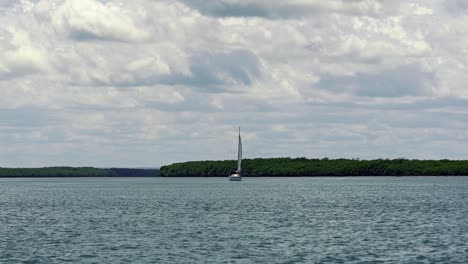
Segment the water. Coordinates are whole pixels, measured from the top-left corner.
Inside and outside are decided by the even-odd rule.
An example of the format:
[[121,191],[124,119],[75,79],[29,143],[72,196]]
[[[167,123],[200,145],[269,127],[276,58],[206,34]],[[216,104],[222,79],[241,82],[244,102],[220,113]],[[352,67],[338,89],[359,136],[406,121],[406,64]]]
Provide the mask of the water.
[[66,262],[87,263],[468,263],[468,177],[405,177],[394,178],[246,178],[241,182],[230,182],[225,178],[148,178],[0,179],[0,263],[62,263]]

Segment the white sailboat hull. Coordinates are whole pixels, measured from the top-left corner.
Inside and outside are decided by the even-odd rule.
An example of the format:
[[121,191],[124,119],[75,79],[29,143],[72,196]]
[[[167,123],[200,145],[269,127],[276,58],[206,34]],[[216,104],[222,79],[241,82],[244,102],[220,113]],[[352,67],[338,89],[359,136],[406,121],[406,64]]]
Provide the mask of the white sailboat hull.
[[232,174],[229,176],[229,180],[232,181],[241,181],[242,177],[238,174]]

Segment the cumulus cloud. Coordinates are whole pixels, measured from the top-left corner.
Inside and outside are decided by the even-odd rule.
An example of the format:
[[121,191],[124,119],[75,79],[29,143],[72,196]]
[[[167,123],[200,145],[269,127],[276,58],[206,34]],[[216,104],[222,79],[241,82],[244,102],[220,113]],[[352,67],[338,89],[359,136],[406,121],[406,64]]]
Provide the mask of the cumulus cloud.
[[235,50],[223,53],[212,53],[206,52],[198,54],[194,54],[190,59],[191,64],[189,76],[169,76],[162,81],[165,83],[174,85],[181,84],[193,86],[209,90],[221,90],[230,89],[234,91],[239,89],[239,87],[247,87],[252,85],[255,80],[261,77],[261,63],[256,55],[247,50]]
[[68,0],[63,2],[49,1],[41,1],[36,5],[35,10],[38,17],[44,18],[61,32],[68,35],[72,38],[79,41],[92,40],[136,41],[144,41],[149,35],[140,27],[136,23],[118,4],[112,2],[102,3],[96,0],[79,0],[81,1]]
[[27,32],[23,31],[22,29],[12,28],[5,29],[0,29],[0,48],[2,51],[0,54],[0,79],[8,79],[18,77],[37,72],[47,67],[47,61],[45,52],[39,48],[35,47]]

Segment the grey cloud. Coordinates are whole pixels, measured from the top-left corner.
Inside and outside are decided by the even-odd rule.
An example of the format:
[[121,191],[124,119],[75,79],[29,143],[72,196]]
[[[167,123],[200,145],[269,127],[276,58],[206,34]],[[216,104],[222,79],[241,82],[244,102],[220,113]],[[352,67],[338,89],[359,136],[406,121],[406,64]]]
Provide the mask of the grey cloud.
[[271,0],[219,0],[180,0],[185,4],[200,11],[202,13],[214,16],[227,17],[262,17],[275,19],[282,18],[297,18],[314,15],[320,12],[334,12],[355,15],[375,15],[379,13],[381,8],[381,1],[375,0],[354,0],[350,1],[342,0],[316,1],[317,0],[303,1]]
[[0,70],[0,81],[3,80],[8,80],[23,77],[23,76],[35,73],[39,70],[37,66],[24,61],[19,61],[15,62],[9,63],[8,68],[3,70]]
[[466,13],[468,10],[468,1],[464,0],[445,0],[444,5],[445,3],[446,8],[453,13]]
[[366,97],[390,97],[413,96],[421,96],[430,94],[432,88],[436,83],[436,79],[433,73],[429,72],[424,72],[418,65],[405,65],[396,68],[374,73],[369,72],[359,73],[353,76],[338,76],[326,75],[321,77],[318,87],[338,92],[344,92]]
[[9,7],[13,5],[18,1],[14,0],[0,0],[0,7]]
[[202,52],[194,54],[189,57],[189,73],[182,73],[172,72],[164,73],[155,71],[150,65],[146,68],[139,68],[135,70],[131,70],[117,65],[117,69],[113,69],[111,73],[107,73],[109,78],[95,78],[92,74],[87,78],[78,77],[70,79],[70,84],[80,86],[86,85],[99,86],[132,87],[157,85],[158,84],[173,86],[174,85],[181,85],[195,87],[201,90],[215,92],[226,91],[224,90],[238,91],[253,84],[257,80],[262,76],[262,65],[259,58],[252,52],[248,50],[234,50],[227,52]]
[[96,40],[109,41],[121,41],[125,40],[123,36],[121,36],[118,34],[109,34],[94,32],[83,29],[74,28],[70,28],[68,33],[71,38],[75,40],[82,41],[92,41]]
[[162,83],[174,85],[179,84],[195,86],[204,89],[214,91],[220,91],[226,89],[226,86],[233,86],[236,91],[239,86],[249,86],[257,79],[261,76],[261,64],[258,57],[250,51],[246,50],[235,50],[227,53],[211,53],[205,52],[193,55],[190,59],[190,64],[191,76],[179,75],[170,76],[162,80]]
[[2,50],[11,50],[16,48],[15,45],[12,44],[13,36],[12,32],[0,28],[0,44],[2,48]]
[[27,108],[7,109],[0,108],[0,127],[14,127],[18,129],[33,129],[38,127],[42,127],[49,126],[53,124],[59,124],[62,120],[54,113],[50,111],[43,109],[31,107]]
[[[205,93],[198,93],[196,91],[192,92],[186,93],[186,100],[173,104],[168,104],[164,102],[155,102],[145,101],[144,107],[157,109],[166,112],[180,112],[189,111],[193,113],[225,113],[233,111],[240,112],[247,112],[262,113],[278,111],[276,108],[267,102],[260,101],[250,97],[242,95],[243,107],[239,109],[239,95],[225,94],[219,94],[213,93],[208,95]],[[222,97],[220,99],[222,106],[218,107],[212,104],[213,100],[213,96],[218,96]],[[229,124],[236,121],[229,119]],[[225,116],[224,119],[228,119]]]
[[219,1],[187,0],[181,0],[186,4],[198,10],[203,13],[215,16],[238,17],[268,17],[272,16],[271,12],[264,4],[260,3],[249,3],[235,2]]
[[[420,97],[416,100],[405,102],[389,102],[385,103],[379,102],[360,104],[353,103],[347,104],[341,104],[347,108],[364,109],[375,109],[383,111],[395,111],[393,110],[406,111],[420,110],[429,111],[439,111],[445,109],[463,109],[468,110],[468,101],[467,99],[452,97]],[[338,105],[334,105],[334,107],[338,107]]]

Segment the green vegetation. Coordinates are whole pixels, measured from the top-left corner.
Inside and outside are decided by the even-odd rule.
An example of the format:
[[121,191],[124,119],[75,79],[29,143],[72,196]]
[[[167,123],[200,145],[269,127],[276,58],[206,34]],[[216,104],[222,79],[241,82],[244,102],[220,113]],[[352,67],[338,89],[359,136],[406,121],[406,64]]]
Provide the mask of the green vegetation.
[[[468,161],[462,160],[436,160],[380,159],[374,160],[340,159],[275,158],[259,159],[243,159],[243,176],[257,177],[262,176],[427,176],[468,175]],[[161,167],[160,170],[152,169],[109,168],[105,169],[88,167],[58,167],[36,168],[0,168],[0,177],[152,177],[156,176],[175,177],[203,177],[226,176],[236,168],[236,160],[226,161],[197,161],[177,163]]]
[[[258,176],[436,176],[459,175],[468,175],[468,161],[462,160],[431,160],[385,159],[369,160],[347,159],[333,159],[279,158],[271,158],[267,159],[245,159],[242,163],[242,172],[243,176],[257,177]],[[230,161],[200,161],[177,163],[159,168],[162,176],[169,177],[226,176],[236,167],[236,161],[228,160]]]
[[88,167],[47,167],[45,168],[0,168],[0,177],[146,177],[159,176],[159,170],[155,169],[132,169],[114,168],[104,169]]

